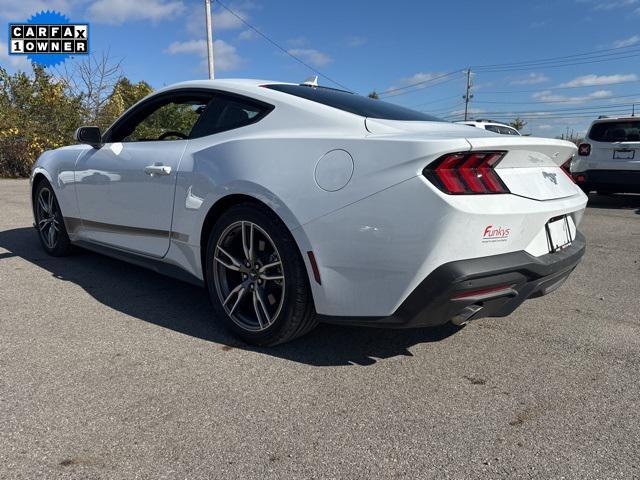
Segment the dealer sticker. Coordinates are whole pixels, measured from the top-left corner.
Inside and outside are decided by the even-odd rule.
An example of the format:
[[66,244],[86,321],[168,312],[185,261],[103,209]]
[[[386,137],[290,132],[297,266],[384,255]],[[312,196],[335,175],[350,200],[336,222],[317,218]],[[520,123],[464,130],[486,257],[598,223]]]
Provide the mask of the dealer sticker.
[[46,67],[56,65],[71,56],[80,55],[87,55],[89,51],[89,26],[88,22],[76,23],[71,23],[67,17],[57,12],[51,11],[44,11],[33,15],[27,22],[17,23],[9,23],[9,55],[25,55],[33,62]]
[[482,243],[489,243],[504,242],[508,241],[511,232],[511,228],[491,225],[487,225],[483,233],[482,239]]

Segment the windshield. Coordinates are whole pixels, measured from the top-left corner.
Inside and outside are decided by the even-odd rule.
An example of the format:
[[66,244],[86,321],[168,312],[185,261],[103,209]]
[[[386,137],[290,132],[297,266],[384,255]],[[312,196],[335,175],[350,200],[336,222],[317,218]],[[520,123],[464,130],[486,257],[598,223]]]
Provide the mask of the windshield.
[[636,142],[640,141],[640,120],[626,120],[624,121],[602,122],[593,125],[588,135],[591,140],[602,142]]
[[410,121],[444,121],[433,116],[390,103],[362,96],[348,92],[324,87],[315,87],[303,85],[272,84],[265,87],[303,98],[364,117],[389,120]]

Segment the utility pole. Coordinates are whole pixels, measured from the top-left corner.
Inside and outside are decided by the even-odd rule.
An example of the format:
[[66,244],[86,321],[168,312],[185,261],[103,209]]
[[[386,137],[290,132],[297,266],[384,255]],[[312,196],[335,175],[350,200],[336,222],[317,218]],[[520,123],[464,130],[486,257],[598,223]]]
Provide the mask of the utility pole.
[[211,0],[205,0],[205,13],[206,23],[207,43],[208,65],[209,79],[214,79],[215,77],[214,61],[213,42],[213,30],[211,12]]
[[635,117],[635,103],[633,103],[632,106],[632,117]]
[[467,71],[467,79],[466,94],[462,96],[465,101],[465,105],[464,118],[465,121],[468,120],[468,109],[470,100],[473,98],[473,94],[471,92],[472,83],[471,80],[471,71],[470,67]]

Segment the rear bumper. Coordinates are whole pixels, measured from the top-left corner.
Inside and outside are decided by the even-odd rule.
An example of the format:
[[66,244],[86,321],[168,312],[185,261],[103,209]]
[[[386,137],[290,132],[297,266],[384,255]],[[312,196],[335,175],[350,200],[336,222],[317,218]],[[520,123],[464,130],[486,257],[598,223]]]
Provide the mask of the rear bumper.
[[572,175],[577,184],[587,191],[600,189],[618,193],[640,193],[640,170],[587,170],[582,172],[574,172]]
[[586,249],[585,237],[579,232],[571,246],[562,251],[537,257],[522,251],[474,259],[450,262],[439,267],[424,279],[390,317],[348,317],[320,316],[320,320],[329,323],[368,326],[406,328],[443,325],[453,319],[457,324],[483,317],[502,317],[510,314],[527,299],[541,296],[552,292],[562,284],[580,261]]

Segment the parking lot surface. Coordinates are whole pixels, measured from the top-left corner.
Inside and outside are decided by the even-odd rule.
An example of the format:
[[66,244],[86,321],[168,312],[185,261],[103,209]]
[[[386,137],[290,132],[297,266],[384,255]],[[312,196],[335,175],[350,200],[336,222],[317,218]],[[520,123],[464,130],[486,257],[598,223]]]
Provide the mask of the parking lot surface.
[[588,253],[567,283],[553,295],[529,301],[508,318],[479,320],[465,327],[399,331],[321,326],[303,339],[268,350],[242,346],[215,323],[204,290],[116,260],[83,251],[67,258],[49,258],[41,249],[31,220],[27,181],[0,180],[0,479],[68,478],[89,479],[162,478],[563,478],[639,478],[640,466],[640,196],[592,197],[581,228],[588,240]]

